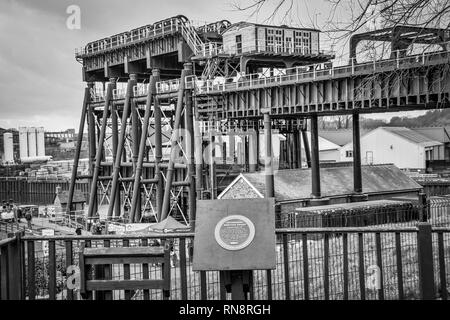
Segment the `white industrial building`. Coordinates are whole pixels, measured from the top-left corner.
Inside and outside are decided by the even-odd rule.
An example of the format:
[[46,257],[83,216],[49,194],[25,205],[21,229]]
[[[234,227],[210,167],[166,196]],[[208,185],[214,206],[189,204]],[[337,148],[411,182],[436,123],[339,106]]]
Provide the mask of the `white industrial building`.
[[22,160],[30,158],[45,157],[45,131],[43,127],[37,127],[39,128],[31,127],[19,127],[19,151],[20,159]]
[[[318,143],[319,149],[319,158],[321,162],[337,162],[341,161],[341,155],[340,151],[341,147],[335,143],[321,136],[321,132],[319,132],[319,139]],[[303,162],[306,161],[305,151],[303,142],[301,151]],[[311,146],[311,135],[309,131],[306,132],[309,145]]]
[[[443,143],[433,140],[420,133],[405,127],[379,127],[361,136],[361,160],[363,165],[391,163],[402,169],[426,169],[426,160],[432,159],[434,154],[444,154],[444,147]],[[341,161],[353,161],[353,145],[350,141],[340,149],[340,157]]]
[[224,53],[236,54],[262,52],[266,52],[298,54],[319,54],[319,35],[320,31],[316,29],[298,28],[294,28],[286,26],[277,26],[256,24],[247,22],[240,22],[230,26],[223,34]]
[[4,140],[4,150],[3,163],[6,164],[14,164],[14,155],[13,138],[13,134],[9,132],[5,132],[3,136]]

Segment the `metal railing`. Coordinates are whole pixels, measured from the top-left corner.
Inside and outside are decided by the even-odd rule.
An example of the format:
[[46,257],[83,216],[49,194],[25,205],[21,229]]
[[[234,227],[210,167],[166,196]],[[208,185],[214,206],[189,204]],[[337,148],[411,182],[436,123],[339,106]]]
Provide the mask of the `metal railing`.
[[223,46],[223,54],[237,55],[245,53],[262,53],[275,54],[298,55],[308,55],[312,56],[323,55],[334,56],[334,52],[330,50],[319,50],[319,47],[315,48],[310,45],[295,45],[292,41],[290,44],[269,42],[264,38],[248,42],[244,42],[239,45],[235,44]]
[[[93,42],[82,48],[75,49],[75,53],[76,57],[81,57],[92,54],[96,54],[127,45],[154,38],[159,36],[163,36],[180,32],[196,55],[199,53],[198,48],[202,46],[203,42],[200,38],[198,34],[194,23],[180,16],[176,16],[153,24],[148,25]],[[213,23],[206,26],[202,25],[199,28],[208,30],[212,28],[216,28]]]
[[[276,234],[276,270],[254,270],[251,284],[250,299],[265,300],[313,299],[334,300],[356,299],[360,300],[411,299],[447,299],[450,276],[448,269],[448,250],[450,243],[450,228],[432,228],[428,223],[421,223],[414,227],[369,229],[365,228],[347,228],[277,229]],[[16,235],[12,238],[0,241],[1,257],[0,273],[1,299],[25,299],[76,300],[81,299],[78,288],[66,285],[73,269],[79,265],[78,256],[81,241],[85,241],[88,247],[109,247],[163,245],[167,240],[173,245],[171,267],[171,299],[196,300],[230,299],[230,294],[226,292],[223,274],[219,271],[203,272],[192,272],[192,254],[193,234],[170,234],[135,236],[61,236],[49,237]],[[130,279],[138,280],[147,277],[151,278],[160,272],[160,265],[128,265]],[[134,290],[127,295],[115,289],[110,297],[114,299],[162,299],[162,292]],[[122,279],[125,275],[123,269],[113,265],[112,279]],[[102,270],[95,270],[98,277]]]
[[345,77],[357,74],[368,74],[401,68],[418,67],[435,63],[442,63],[442,59],[447,60],[450,58],[449,51],[432,52],[402,57],[399,51],[394,59],[375,60],[363,63],[355,63],[355,58],[351,59],[351,64],[338,67],[333,67],[323,63],[284,69],[278,75],[269,76],[259,73],[244,75],[240,74],[234,77],[219,77],[209,80],[202,80],[193,75],[186,78],[186,89],[193,89],[199,94],[204,94],[227,91],[232,91],[285,84],[307,82],[323,80],[338,77]]
[[76,57],[80,57],[92,54],[97,54],[103,52],[126,45],[155,37],[174,33],[179,31],[179,27],[182,22],[179,17],[173,17],[153,24],[144,26],[130,31],[121,33],[113,36],[89,43],[88,45],[82,48],[76,48],[75,53]]

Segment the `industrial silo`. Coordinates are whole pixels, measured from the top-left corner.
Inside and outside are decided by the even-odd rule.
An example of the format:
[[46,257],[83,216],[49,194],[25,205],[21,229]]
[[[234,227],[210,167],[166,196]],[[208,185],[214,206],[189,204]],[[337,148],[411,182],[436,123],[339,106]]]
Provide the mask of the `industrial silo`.
[[28,131],[26,127],[20,127],[19,130],[19,142],[20,158],[23,159],[28,157]]
[[42,127],[38,127],[36,131],[37,139],[37,155],[38,157],[42,157],[45,156],[45,135],[44,128]]
[[9,164],[13,164],[14,162],[14,158],[13,139],[13,134],[11,133],[4,133],[4,162]]
[[31,157],[36,157],[37,155],[37,145],[36,132],[36,128],[34,127],[29,127],[28,130],[28,156]]

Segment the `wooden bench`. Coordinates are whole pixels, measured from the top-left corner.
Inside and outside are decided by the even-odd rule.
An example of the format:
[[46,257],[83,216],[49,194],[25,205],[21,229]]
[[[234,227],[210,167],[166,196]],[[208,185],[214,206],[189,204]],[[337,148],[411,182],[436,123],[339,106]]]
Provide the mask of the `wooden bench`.
[[[86,247],[83,241],[79,255],[80,273],[80,292],[83,297],[91,297],[92,291],[100,291],[125,290],[132,293],[136,290],[142,290],[161,289],[163,293],[163,298],[167,300],[170,295],[170,251],[168,246],[148,247],[117,247],[113,248],[109,247],[95,248]],[[141,264],[145,265],[158,264],[162,264],[162,278],[158,279],[149,279],[148,267],[142,268],[143,272],[143,276],[141,280],[133,280],[129,279],[129,264]],[[87,275],[90,274],[93,265],[98,269],[100,264],[106,269],[108,269],[109,279],[88,279]],[[124,277],[127,279],[111,280],[111,265],[124,265]],[[128,268],[128,277],[125,269]],[[131,297],[131,293],[127,296]]]

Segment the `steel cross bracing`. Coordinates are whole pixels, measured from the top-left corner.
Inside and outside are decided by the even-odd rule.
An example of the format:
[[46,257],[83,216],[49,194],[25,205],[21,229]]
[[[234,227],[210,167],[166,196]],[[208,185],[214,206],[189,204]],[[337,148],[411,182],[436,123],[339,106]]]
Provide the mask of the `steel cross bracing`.
[[[159,218],[156,213],[154,194],[155,183],[151,183],[142,185],[144,197],[143,200],[142,213],[149,211],[151,215],[155,216],[157,222]],[[133,191],[132,188],[133,186],[132,181],[123,182],[123,178],[132,178],[123,175],[121,170],[119,175],[121,198],[121,211],[124,211],[126,206],[131,207],[131,202],[130,197]],[[154,163],[156,160],[155,148],[151,139],[155,134],[154,111],[151,111],[149,127],[153,130],[149,130],[147,136],[147,145],[149,146],[148,157],[150,163]],[[187,216],[183,209],[178,203],[178,201],[183,192],[183,187],[176,187],[177,191],[171,191],[171,197],[172,203],[170,207],[169,215],[173,214],[175,207],[181,215],[183,220],[187,222]],[[131,119],[127,119],[127,129],[126,129],[124,150],[127,156],[128,162],[132,163],[131,159],[135,156],[131,131]],[[101,193],[100,204],[109,204],[111,184],[111,180],[100,180],[99,185],[101,189]],[[105,151],[105,155],[113,155],[111,139],[112,141],[112,120],[108,119],[104,145]],[[162,110],[162,122],[164,129],[163,136],[171,141],[173,133],[173,129],[171,125],[171,115],[167,116],[165,111]],[[177,149],[181,153],[181,157],[175,160],[178,163],[183,164],[187,163],[186,151],[182,143],[177,139]],[[101,119],[95,116],[95,122],[97,130],[101,130]],[[137,112],[141,127],[145,123],[141,112]],[[123,127],[118,110],[115,110],[119,127]],[[163,149],[163,154],[167,154],[171,147],[167,144]],[[162,173],[163,180],[166,181],[166,175]],[[96,111],[104,111],[100,108],[97,108]],[[186,182],[187,177],[184,177],[183,181]],[[98,94],[97,96],[104,96],[104,94]],[[140,104],[137,109],[142,109]],[[184,109],[181,115],[184,116]],[[141,178],[144,179],[144,177],[141,173]]]

